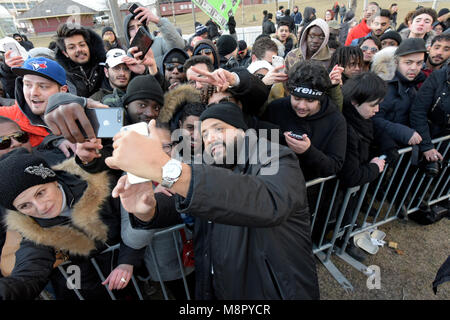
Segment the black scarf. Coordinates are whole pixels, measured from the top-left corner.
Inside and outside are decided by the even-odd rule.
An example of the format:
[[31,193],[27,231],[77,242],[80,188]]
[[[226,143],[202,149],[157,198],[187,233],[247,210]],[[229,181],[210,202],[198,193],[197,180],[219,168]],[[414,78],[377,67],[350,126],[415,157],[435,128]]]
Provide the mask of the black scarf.
[[373,124],[371,119],[364,119],[358,112],[351,102],[347,101],[344,101],[343,110],[342,109],[343,114],[346,119],[347,123],[353,127],[356,133],[360,138],[364,140],[370,144],[373,140]]

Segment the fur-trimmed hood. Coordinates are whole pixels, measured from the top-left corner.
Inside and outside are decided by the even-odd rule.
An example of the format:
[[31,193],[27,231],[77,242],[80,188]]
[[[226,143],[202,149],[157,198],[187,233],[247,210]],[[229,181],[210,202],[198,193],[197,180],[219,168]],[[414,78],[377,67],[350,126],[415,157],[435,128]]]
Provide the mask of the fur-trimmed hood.
[[[88,43],[89,48],[90,52],[90,62],[87,63],[92,67],[96,67],[99,63],[103,63],[106,59],[106,53],[104,48],[104,44],[102,38],[93,30],[89,28],[84,28],[89,33],[90,39]],[[55,55],[56,61],[68,72],[74,69],[77,69],[78,65],[71,60],[70,58],[66,57],[62,51],[62,48],[57,47]]]
[[[71,218],[70,224],[59,224],[47,227],[37,221],[42,219],[36,219],[16,211],[7,210],[5,221],[8,228],[19,232],[24,238],[37,244],[51,247],[58,251],[67,252],[72,255],[88,256],[92,251],[96,249],[96,241],[104,242],[103,243],[107,241],[109,228],[101,219],[100,213],[103,208],[103,204],[110,195],[109,180],[106,172],[94,174],[90,174],[81,169],[75,162],[74,157],[62,163],[52,167],[60,177],[69,174],[86,182],[87,186],[84,191],[75,204],[68,203],[72,210]],[[51,219],[46,219],[45,223],[51,223]],[[58,219],[58,217],[52,219]]]
[[172,124],[176,125],[179,121],[175,121],[178,115],[184,106],[188,103],[201,102],[201,94],[200,90],[196,89],[191,85],[187,84],[182,84],[171,90],[167,92],[164,96],[164,105],[160,112],[158,119],[159,121],[167,123],[170,122],[172,127]]
[[394,57],[397,47],[386,47],[375,54],[372,59],[371,71],[378,75],[379,77],[385,81],[389,81],[394,78],[397,67]]

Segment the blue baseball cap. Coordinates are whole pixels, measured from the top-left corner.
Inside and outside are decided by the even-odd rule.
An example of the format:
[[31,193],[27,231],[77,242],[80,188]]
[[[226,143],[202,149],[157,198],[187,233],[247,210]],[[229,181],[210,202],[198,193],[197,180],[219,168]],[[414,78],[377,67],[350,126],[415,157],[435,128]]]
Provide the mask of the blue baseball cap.
[[12,72],[19,76],[23,76],[29,74],[40,76],[56,82],[62,86],[67,85],[66,78],[66,73],[63,67],[55,61],[44,57],[33,57],[35,58],[30,58],[25,61],[22,67],[18,67],[12,68]]

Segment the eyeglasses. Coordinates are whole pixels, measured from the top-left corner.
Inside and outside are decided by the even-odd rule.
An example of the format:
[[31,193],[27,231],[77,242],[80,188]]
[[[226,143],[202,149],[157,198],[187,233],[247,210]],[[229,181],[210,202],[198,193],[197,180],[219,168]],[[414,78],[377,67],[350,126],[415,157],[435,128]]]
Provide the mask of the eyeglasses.
[[169,64],[165,64],[165,69],[170,72],[173,71],[176,67],[178,71],[178,72],[182,73],[183,71],[184,66],[180,64],[178,65],[176,65],[172,63],[167,63]]
[[361,49],[362,51],[366,51],[369,50],[373,53],[374,53],[378,52],[378,48],[373,47],[369,48],[368,46],[362,46]]
[[213,53],[212,49],[208,49],[208,48],[206,49],[202,49],[200,52],[201,55],[205,55],[204,54],[208,55],[212,55]]
[[170,153],[174,145],[173,143],[166,143],[168,144],[163,144],[162,147],[164,152],[168,153],[169,151]]
[[27,133],[22,131],[18,131],[10,135],[4,136],[0,136],[0,150],[4,150],[9,148],[11,145],[11,137],[15,140],[20,143],[25,143],[29,141],[29,137]]

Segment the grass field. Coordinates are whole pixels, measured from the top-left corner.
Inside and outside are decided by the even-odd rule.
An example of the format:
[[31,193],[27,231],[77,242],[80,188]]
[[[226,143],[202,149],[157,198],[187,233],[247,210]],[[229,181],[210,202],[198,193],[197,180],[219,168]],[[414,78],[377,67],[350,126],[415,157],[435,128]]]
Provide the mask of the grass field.
[[[276,11],[276,2],[272,1],[271,3],[265,4],[244,6],[239,7],[235,15],[235,19],[237,23],[237,28],[253,26],[260,26],[262,21],[262,11],[267,10],[275,15]],[[388,8],[391,3],[396,2],[399,6],[399,11],[397,20],[399,25],[402,22],[407,12],[416,8],[419,3],[409,0],[376,0],[382,8]],[[316,8],[316,12],[317,17],[324,18],[324,14],[326,10],[331,8],[334,1],[326,0],[309,0],[305,1],[293,1],[294,5],[298,5],[302,14],[305,6],[310,6]],[[177,15],[174,20],[172,16],[167,18],[183,31],[183,34],[192,34],[194,31],[194,22],[192,14]],[[29,37],[35,46],[46,46],[52,41],[51,36],[47,36]],[[202,23],[204,23],[210,18],[201,11],[196,14],[196,20]],[[358,19],[362,16],[363,0],[358,0],[356,14]],[[441,1],[436,10],[449,6],[450,1]],[[421,3],[422,5],[431,7],[432,2]],[[287,6],[288,2],[279,1],[279,5]],[[156,25],[149,25],[151,31],[156,29]],[[95,30],[100,33],[101,27]],[[342,0],[338,3],[345,3]]]

